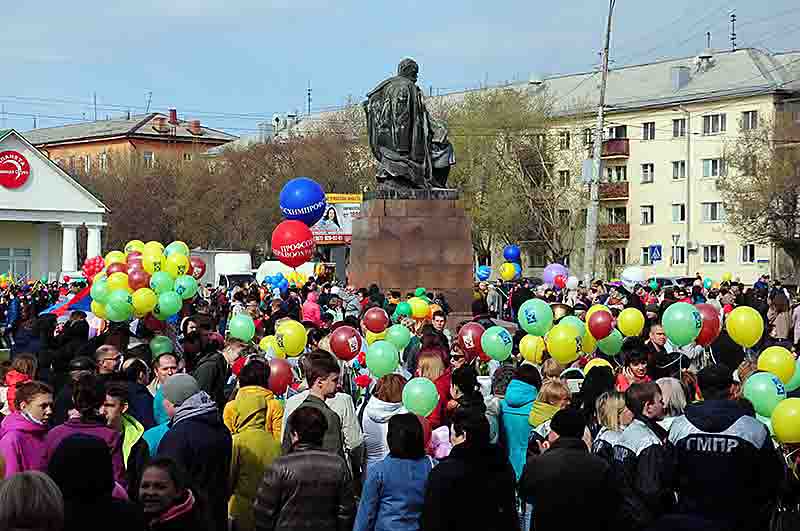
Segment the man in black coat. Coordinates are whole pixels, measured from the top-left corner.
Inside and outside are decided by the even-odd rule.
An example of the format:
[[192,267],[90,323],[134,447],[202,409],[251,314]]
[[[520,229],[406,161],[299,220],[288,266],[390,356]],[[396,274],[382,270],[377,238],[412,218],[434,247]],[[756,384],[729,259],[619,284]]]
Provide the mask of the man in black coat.
[[520,495],[527,502],[534,505],[533,517],[535,530],[540,531],[571,529],[591,529],[596,530],[611,529],[618,499],[610,465],[603,459],[590,453],[583,438],[586,427],[583,416],[575,409],[568,408],[557,412],[551,421],[551,431],[542,447],[543,453],[528,460],[519,483]]
[[429,475],[421,518],[421,531],[443,531],[477,529],[485,531],[514,531],[520,529],[515,503],[515,474],[504,452],[489,444],[489,424],[483,412],[469,408],[458,408],[453,416],[451,427],[451,440],[454,446],[449,456],[434,468]]

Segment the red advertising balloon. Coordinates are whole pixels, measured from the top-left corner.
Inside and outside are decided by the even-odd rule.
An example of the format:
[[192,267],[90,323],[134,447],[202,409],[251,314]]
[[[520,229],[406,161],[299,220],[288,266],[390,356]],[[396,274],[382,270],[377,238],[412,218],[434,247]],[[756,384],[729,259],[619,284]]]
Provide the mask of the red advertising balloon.
[[131,289],[136,290],[141,288],[150,287],[150,275],[146,271],[137,269],[128,273],[128,284]]
[[606,338],[612,333],[614,326],[614,320],[611,313],[603,310],[594,312],[589,318],[588,325],[589,332],[595,340],[600,340]]
[[695,306],[701,314],[702,318],[702,326],[699,334],[695,341],[698,345],[707,346],[714,342],[719,335],[721,330],[721,326],[719,313],[714,306],[706,303],[702,303]]
[[285,220],[278,225],[274,230],[272,234],[271,245],[272,254],[282,263],[290,267],[295,268],[307,262],[312,258],[315,248],[315,244],[311,230],[303,222],[294,220]]
[[293,376],[290,365],[286,360],[279,358],[274,358],[269,361],[270,375],[268,382],[268,388],[277,395],[283,395],[286,391],[288,387],[292,382]]
[[330,345],[333,352],[338,358],[345,361],[349,361],[356,357],[361,350],[362,342],[361,336],[353,327],[347,326],[340,326],[331,333],[330,340]]
[[481,338],[485,330],[479,323],[473,322],[469,322],[462,326],[458,334],[458,343],[462,351],[466,355],[467,361],[471,361],[476,357],[484,355],[481,345]]
[[127,274],[128,268],[126,263],[122,263],[116,262],[118,263],[113,263],[108,266],[106,270],[108,276],[114,273],[119,272]]
[[374,333],[381,333],[389,326],[390,320],[388,314],[382,308],[374,307],[367,310],[367,311],[362,319],[365,327],[370,331]]
[[143,263],[140,261],[128,261],[127,266],[127,274],[130,276],[131,273],[135,271],[144,271]]
[[564,289],[566,286],[566,281],[567,279],[562,275],[557,275],[554,279],[554,285],[560,289]]
[[191,270],[191,274],[196,280],[200,280],[204,275],[206,271],[206,265],[204,261],[199,257],[195,256],[191,256],[190,259]]

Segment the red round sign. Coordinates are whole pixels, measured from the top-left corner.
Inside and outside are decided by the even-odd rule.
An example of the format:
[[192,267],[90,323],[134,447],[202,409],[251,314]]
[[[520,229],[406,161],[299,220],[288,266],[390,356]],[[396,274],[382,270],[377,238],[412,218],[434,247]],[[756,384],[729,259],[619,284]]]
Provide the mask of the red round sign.
[[30,175],[30,166],[26,158],[21,154],[15,151],[4,151],[0,153],[0,185],[9,188],[18,188],[25,184]]

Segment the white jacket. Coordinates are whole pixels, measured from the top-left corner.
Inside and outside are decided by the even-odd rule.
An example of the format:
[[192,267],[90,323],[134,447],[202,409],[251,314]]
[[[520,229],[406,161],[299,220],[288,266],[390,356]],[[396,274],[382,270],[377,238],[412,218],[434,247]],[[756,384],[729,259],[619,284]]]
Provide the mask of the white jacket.
[[392,416],[408,412],[402,403],[389,403],[372,396],[366,404],[362,420],[362,429],[367,456],[366,461],[366,468],[384,459],[389,453],[387,438],[389,420]]

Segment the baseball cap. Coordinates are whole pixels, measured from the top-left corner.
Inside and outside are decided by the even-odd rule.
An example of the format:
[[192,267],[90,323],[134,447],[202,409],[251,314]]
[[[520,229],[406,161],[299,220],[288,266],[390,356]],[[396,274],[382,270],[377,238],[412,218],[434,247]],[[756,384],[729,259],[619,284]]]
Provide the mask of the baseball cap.
[[713,364],[705,367],[697,374],[698,384],[702,392],[706,389],[722,390],[734,383],[733,372],[726,364]]
[[585,421],[580,412],[572,408],[559,410],[552,418],[550,426],[552,431],[562,437],[582,438],[584,434],[586,427]]
[[68,369],[70,371],[94,371],[96,367],[95,361],[89,357],[85,356],[79,356],[74,358],[69,362]]
[[162,393],[164,398],[176,406],[178,406],[190,397],[199,392],[200,388],[195,378],[187,374],[175,374],[167,379],[161,387]]

